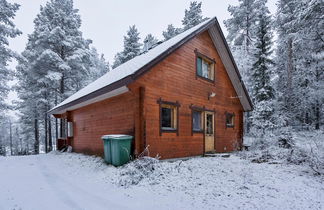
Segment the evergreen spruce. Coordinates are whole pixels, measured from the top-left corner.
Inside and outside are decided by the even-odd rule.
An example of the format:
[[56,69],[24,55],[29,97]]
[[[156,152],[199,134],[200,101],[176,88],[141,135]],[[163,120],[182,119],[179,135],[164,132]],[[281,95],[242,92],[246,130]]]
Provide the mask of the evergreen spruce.
[[180,28],[176,28],[171,24],[169,24],[165,32],[164,30],[162,34],[163,36],[165,41],[168,40],[177,35],[180,33],[181,33],[182,30]]
[[[153,47],[156,43],[157,45],[158,39],[153,36],[152,34],[149,34],[144,38],[143,50],[145,51],[146,50],[153,48]],[[146,49],[144,49],[144,48],[148,48]]]
[[228,31],[227,41],[232,45],[237,46],[244,46],[246,50],[250,50],[251,47],[253,47],[253,40],[255,36],[254,30],[255,28],[257,16],[258,7],[256,1],[257,0],[239,0],[239,6],[235,6],[229,5],[228,10],[231,16],[229,19],[224,21],[224,23]]
[[300,88],[295,97],[302,100],[300,105],[296,111],[300,117],[300,124],[308,126],[312,125],[317,131],[324,122],[323,116],[324,110],[324,32],[324,20],[323,16],[324,6],[323,1],[319,0],[311,0],[309,1],[303,0],[300,5],[297,20],[299,29],[297,42],[300,47],[298,58],[296,61],[297,68],[296,77],[299,78],[295,88]]
[[[256,34],[255,27],[256,27],[258,6],[255,0],[239,0],[239,5],[235,6],[229,5],[228,10],[231,16],[229,19],[224,21],[224,23],[228,31],[227,40],[231,48],[232,53],[235,59],[237,64],[243,80],[247,87],[249,93],[252,93],[251,86],[252,88],[251,79],[251,72],[253,60],[254,42]],[[249,134],[252,123],[250,118],[251,112],[246,112],[244,118],[245,132]]]
[[202,14],[202,10],[201,8],[202,4],[201,2],[193,1],[194,2],[190,2],[190,6],[188,10],[186,8],[185,13],[185,15],[182,21],[182,23],[184,27],[183,29],[186,30],[191,28],[200,23],[204,20]]
[[0,112],[8,108],[4,100],[7,96],[9,89],[7,82],[12,78],[12,72],[8,69],[8,64],[13,57],[17,57],[15,53],[10,49],[8,47],[9,43],[7,38],[14,38],[22,33],[15,27],[13,21],[15,14],[19,8],[19,5],[15,3],[9,3],[5,0],[0,0]]
[[124,47],[123,51],[116,54],[115,56],[115,60],[113,66],[113,68],[115,68],[120,65],[135,57],[140,54],[142,44],[138,41],[140,40],[139,33],[135,25],[131,26],[130,26],[126,36],[124,36]]
[[274,109],[272,105],[274,101],[274,90],[272,86],[271,79],[271,67],[273,66],[273,62],[271,59],[272,49],[272,41],[271,18],[270,13],[266,5],[267,0],[259,0],[259,10],[257,16],[256,33],[254,57],[254,62],[252,68],[252,75],[251,79],[252,83],[252,97],[255,107],[252,116],[254,128],[258,130],[262,129],[263,130],[270,127],[274,126],[272,118],[272,114],[274,113]]
[[266,4],[267,0],[260,0],[261,4],[260,9],[258,16],[258,21],[256,31],[255,50],[254,54],[254,58],[255,62],[253,63],[252,70],[252,78],[253,83],[252,88],[253,102],[257,103],[261,101],[265,101],[270,100],[274,98],[274,90],[271,85],[270,79],[271,75],[271,66],[273,65],[273,61],[271,59],[272,49],[272,43],[271,18],[270,13],[268,9],[265,4]]
[[[51,145],[52,137],[50,125],[54,124],[47,114],[47,111],[86,85],[91,81],[91,77],[97,74],[90,71],[98,71],[98,69],[92,67],[100,64],[94,64],[95,61],[100,61],[97,54],[90,50],[90,46],[91,40],[84,39],[80,30],[81,24],[81,19],[78,13],[78,10],[74,8],[72,0],[50,0],[45,6],[41,6],[40,11],[34,21],[34,32],[28,36],[28,42],[17,67],[17,77],[18,81],[17,90],[18,95],[21,100],[17,105],[22,115],[20,120],[25,123],[23,132],[30,136],[33,131],[34,141],[34,153],[38,153],[41,142],[49,146],[45,151],[52,150]],[[60,127],[56,126],[56,134]],[[61,127],[65,125],[61,124]]]
[[275,23],[276,29],[278,35],[275,61],[276,65],[276,74],[278,75],[278,79],[276,87],[277,101],[279,119],[284,126],[292,125],[291,124],[294,120],[293,106],[295,106],[294,99],[294,93],[293,88],[295,72],[296,67],[294,62],[297,51],[295,39],[297,30],[297,24],[295,16],[297,15],[298,2],[295,0],[280,0],[277,5],[277,10]]

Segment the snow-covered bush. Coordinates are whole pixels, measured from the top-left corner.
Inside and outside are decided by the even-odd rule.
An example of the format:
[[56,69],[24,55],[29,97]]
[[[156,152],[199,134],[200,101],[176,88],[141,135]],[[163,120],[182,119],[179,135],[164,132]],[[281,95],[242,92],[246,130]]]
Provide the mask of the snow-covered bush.
[[323,131],[305,131],[293,132],[289,129],[283,128],[285,129],[279,129],[274,131],[268,132],[262,137],[254,137],[251,142],[250,151],[245,151],[238,154],[245,159],[249,159],[253,162],[259,163],[266,162],[278,162],[292,164],[305,164],[309,166],[315,174],[320,174],[324,175],[324,135]]
[[159,160],[156,158],[146,157],[146,156],[135,160],[124,166],[120,169],[119,174],[120,179],[116,181],[120,186],[124,186],[127,187],[131,185],[136,185],[142,180],[145,178],[149,178],[154,171],[158,166]]

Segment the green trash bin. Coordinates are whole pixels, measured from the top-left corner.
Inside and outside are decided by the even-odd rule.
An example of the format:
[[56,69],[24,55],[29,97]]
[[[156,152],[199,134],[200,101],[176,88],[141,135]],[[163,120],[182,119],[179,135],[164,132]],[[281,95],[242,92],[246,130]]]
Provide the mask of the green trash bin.
[[104,148],[105,160],[106,162],[115,166],[120,166],[130,161],[131,153],[131,145],[133,137],[134,136],[124,135],[106,135],[102,137],[102,138],[104,142]]
[[111,138],[110,140],[109,135],[104,135],[106,136],[102,136],[102,140],[104,141],[104,159],[106,163],[111,164],[112,164],[111,146]]

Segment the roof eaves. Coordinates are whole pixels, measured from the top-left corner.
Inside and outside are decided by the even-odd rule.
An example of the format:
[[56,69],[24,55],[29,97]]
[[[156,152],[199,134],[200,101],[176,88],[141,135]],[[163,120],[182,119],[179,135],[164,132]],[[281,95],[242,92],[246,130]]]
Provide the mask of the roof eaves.
[[223,34],[220,26],[219,23],[215,17],[216,21],[216,25],[218,29],[221,33],[220,33],[226,48],[234,66],[234,68],[238,76],[244,91],[247,97],[249,103],[251,107],[251,110],[245,110],[248,111],[252,111],[254,107],[246,87],[243,81],[242,82],[242,77],[238,69],[237,65],[233,56],[227,42],[225,37],[224,34]]
[[117,81],[102,88],[88,94],[84,96],[70,102],[61,106],[55,108],[48,111],[48,114],[54,114],[61,111],[69,108],[70,107],[86,101],[101,95],[105,93],[107,93],[121,87],[126,85],[132,82],[133,80],[130,75],[122,79]]
[[127,85],[135,80],[145,73],[158,63],[169,55],[184,44],[193,38],[200,33],[204,31],[210,27],[213,23],[217,22],[215,18],[211,18],[211,19],[199,28],[169,48],[160,55],[148,63],[132,74],[124,78],[106,86],[100,89],[86,95],[70,102],[61,106],[55,108],[49,111],[48,110],[48,114],[53,114],[68,108],[79,103],[81,103],[87,100],[89,100],[100,95],[101,94],[108,92],[106,91],[111,91],[124,85]]

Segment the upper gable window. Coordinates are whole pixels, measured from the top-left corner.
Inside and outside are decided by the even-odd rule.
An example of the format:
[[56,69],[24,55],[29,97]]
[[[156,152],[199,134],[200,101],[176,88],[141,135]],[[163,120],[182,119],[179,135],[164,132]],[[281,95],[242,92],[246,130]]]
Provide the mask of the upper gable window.
[[208,58],[208,57],[201,54],[197,52],[196,53],[197,65],[196,70],[197,68],[197,76],[199,76],[205,79],[212,81],[214,81],[214,65],[215,63],[213,59]]

